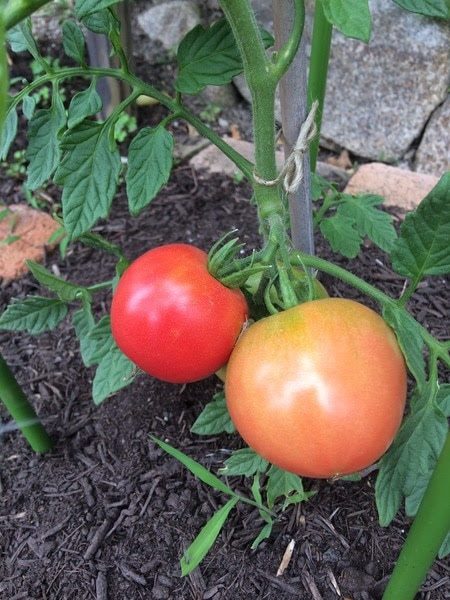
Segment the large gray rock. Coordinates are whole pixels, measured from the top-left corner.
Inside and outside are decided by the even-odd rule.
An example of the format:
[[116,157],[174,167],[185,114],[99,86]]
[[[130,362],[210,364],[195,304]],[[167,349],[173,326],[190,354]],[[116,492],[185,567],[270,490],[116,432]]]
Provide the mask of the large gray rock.
[[373,20],[373,32],[369,45],[346,38],[337,32],[333,34],[332,50],[322,132],[323,136],[361,156],[380,159],[401,158],[414,140],[418,137],[431,113],[445,98],[449,82],[450,40],[450,29],[448,24],[406,12],[390,0],[370,0]]
[[439,176],[450,169],[450,97],[448,97],[444,104],[435,111],[427,125],[426,129],[416,154],[415,161],[415,167],[417,171],[433,174]]
[[136,18],[140,34],[137,46],[134,50],[135,54],[140,54],[148,60],[161,59],[161,52],[170,53],[175,51],[179,43],[189,30],[201,22],[199,3],[192,0],[173,0],[154,5],[138,14]]

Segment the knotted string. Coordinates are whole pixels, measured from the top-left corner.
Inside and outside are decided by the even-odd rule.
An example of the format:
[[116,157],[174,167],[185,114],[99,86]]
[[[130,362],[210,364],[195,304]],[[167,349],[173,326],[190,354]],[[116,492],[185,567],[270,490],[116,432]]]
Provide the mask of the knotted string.
[[253,171],[253,176],[256,182],[265,186],[275,186],[279,184],[284,177],[283,186],[287,194],[294,193],[301,183],[303,176],[303,158],[308,150],[310,142],[313,140],[317,133],[317,127],[315,121],[315,117],[319,103],[316,99],[312,105],[309,113],[302,125],[296,142],[290,154],[276,179],[272,180],[265,180],[261,178]]

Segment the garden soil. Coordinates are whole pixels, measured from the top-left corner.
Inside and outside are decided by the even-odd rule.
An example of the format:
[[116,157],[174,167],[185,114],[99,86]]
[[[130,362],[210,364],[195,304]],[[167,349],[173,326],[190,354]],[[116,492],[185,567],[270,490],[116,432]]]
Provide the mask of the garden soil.
[[[387,529],[378,525],[374,497],[375,471],[357,482],[305,480],[306,489],[318,492],[308,502],[288,507],[276,523],[272,535],[254,551],[249,547],[264,525],[256,509],[239,504],[226,523],[210,553],[190,576],[180,577],[180,557],[209,518],[227,499],[206,486],[149,440],[149,433],[168,442],[216,473],[231,451],[243,445],[237,434],[200,437],[189,432],[194,420],[222,385],[216,377],[184,386],[164,383],[141,374],[136,381],[99,406],[92,404],[91,387],[94,371],[83,366],[73,328],[68,318],[54,331],[33,337],[23,333],[0,332],[0,349],[54,439],[54,449],[46,455],[36,456],[18,431],[5,432],[0,438],[0,599],[5,600],[224,600],[337,599],[367,600],[380,598],[411,523],[401,512]],[[137,218],[129,217],[123,187],[119,192],[109,221],[100,223],[94,230],[123,247],[131,260],[149,248],[165,243],[188,242],[207,250],[218,237],[235,226],[248,251],[259,245],[255,208],[250,201],[250,188],[219,176],[209,177],[180,164],[159,197]],[[114,258],[75,243],[63,261],[57,252],[46,257],[45,266],[65,278],[86,285],[114,277]],[[384,253],[368,244],[359,258],[350,261],[333,255],[326,243],[317,240],[317,254],[335,261],[393,296],[400,295],[405,282],[392,271]],[[450,311],[445,279],[440,277],[425,279],[410,302],[412,313],[438,338],[447,337],[446,320]],[[431,600],[448,598],[450,567],[443,561],[436,561],[417,598]],[[1,311],[13,297],[23,298],[28,294],[46,294],[30,275],[14,282],[4,282],[0,288]],[[0,175],[1,198],[9,203],[23,200],[20,183]],[[326,276],[322,280],[332,296],[342,296],[363,300],[356,291]],[[292,557],[283,576],[275,576],[289,541],[296,541]],[[108,313],[111,297],[105,293],[95,299],[94,306],[97,316]],[[228,484],[242,494],[249,494],[249,480],[230,478]],[[12,423],[2,406],[0,414],[3,429]],[[46,193],[58,200],[58,189],[50,187]]]

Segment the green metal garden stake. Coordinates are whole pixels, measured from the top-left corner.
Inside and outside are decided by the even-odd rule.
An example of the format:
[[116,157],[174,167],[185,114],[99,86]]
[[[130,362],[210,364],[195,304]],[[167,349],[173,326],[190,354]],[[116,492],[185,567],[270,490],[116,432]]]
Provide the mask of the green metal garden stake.
[[423,581],[450,529],[450,433],[449,433],[421,503],[387,587],[383,596],[383,600],[413,600],[420,586]]
[[40,453],[44,453],[50,450],[53,444],[49,436],[26,397],[4,359],[0,354],[0,398],[34,451]]
[[319,103],[316,120],[318,132],[317,137],[310,143],[310,167],[312,172],[315,172],[318,151],[322,117],[323,111],[331,44],[332,32],[332,24],[326,19],[323,8],[322,0],[316,0],[315,6],[310,63],[310,67],[308,81],[308,106],[311,107],[313,101],[317,99]]

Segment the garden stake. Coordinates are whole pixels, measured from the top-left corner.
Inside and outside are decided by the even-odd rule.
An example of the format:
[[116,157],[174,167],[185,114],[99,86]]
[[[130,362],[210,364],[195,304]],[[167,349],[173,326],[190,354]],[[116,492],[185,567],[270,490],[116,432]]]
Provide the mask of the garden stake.
[[34,451],[38,453],[44,453],[49,451],[53,445],[51,440],[25,395],[2,356],[0,354],[0,398]]
[[430,567],[433,563],[439,549],[450,529],[450,434],[447,434],[446,442],[436,464],[435,468],[420,506],[399,556],[391,577],[383,596],[383,600],[413,600]]
[[325,16],[322,3],[322,0],[316,0],[314,15],[314,21],[312,37],[312,42],[308,83],[308,104],[310,108],[314,100],[318,100],[319,106],[317,113],[316,122],[318,132],[315,138],[311,143],[310,148],[310,167],[312,172],[315,172],[317,159],[321,126],[325,95],[332,34],[332,26]]

